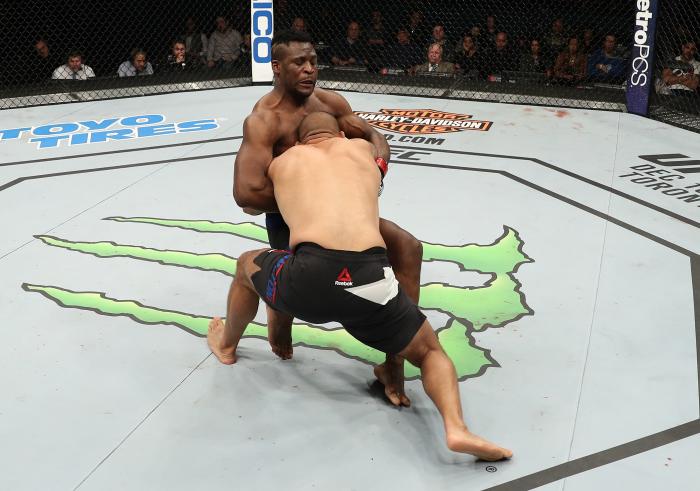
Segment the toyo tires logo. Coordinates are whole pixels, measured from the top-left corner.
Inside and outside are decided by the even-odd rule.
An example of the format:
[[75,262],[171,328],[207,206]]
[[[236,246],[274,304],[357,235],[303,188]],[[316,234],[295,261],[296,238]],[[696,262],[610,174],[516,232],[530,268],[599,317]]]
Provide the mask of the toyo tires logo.
[[[476,272],[488,275],[488,280],[483,285],[463,287],[442,283],[421,284],[420,308],[440,312],[447,316],[447,321],[436,329],[441,344],[454,363],[460,380],[481,375],[490,367],[500,366],[490,350],[478,345],[478,333],[491,329],[503,329],[521,317],[532,314],[515,274],[522,264],[533,262],[523,251],[523,243],[515,229],[504,226],[502,235],[490,244],[445,245],[423,241],[423,262],[450,262],[462,272]],[[24,291],[38,293],[64,308],[87,310],[101,316],[122,316],[144,325],[173,326],[199,337],[206,336],[209,319],[218,313],[200,313],[176,311],[143,304],[135,299],[114,297],[105,292],[82,289],[78,291],[55,285],[23,283]],[[94,257],[84,259],[86,269],[92,259],[122,258],[157,263],[167,267],[184,268],[233,276],[236,271],[237,258],[220,253],[196,253],[187,251],[158,249],[140,245],[131,245],[105,241],[94,242],[70,240],[55,236],[41,235],[36,237],[47,246]],[[354,340],[343,328],[296,323],[292,331],[294,345],[317,349],[332,350],[343,356],[367,364],[381,363],[385,355]],[[139,217],[110,217],[105,219],[133,227],[166,227],[180,230],[182,234],[199,233],[217,233],[246,238],[254,242],[244,250],[262,247],[267,241],[266,228],[253,223],[236,223]],[[254,322],[248,326],[244,338],[267,338],[267,326]],[[419,378],[418,369],[406,363],[405,374],[407,379]],[[207,292],[225,298],[225,291]],[[158,281],[154,278],[153,289],[158,288]]]
[[473,120],[471,115],[459,114],[427,109],[408,110],[404,109],[380,109],[380,112],[367,112],[355,111],[354,113],[372,126],[381,129],[398,133],[409,134],[436,134],[449,133],[469,130],[488,131],[494,122],[489,121]]

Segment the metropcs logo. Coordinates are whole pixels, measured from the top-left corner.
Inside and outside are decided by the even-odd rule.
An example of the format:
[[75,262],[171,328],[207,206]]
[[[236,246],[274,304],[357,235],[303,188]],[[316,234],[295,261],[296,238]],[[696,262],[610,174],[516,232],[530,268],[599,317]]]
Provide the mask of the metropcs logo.
[[380,109],[379,113],[354,111],[357,116],[367,121],[371,126],[396,133],[411,134],[441,134],[469,130],[488,131],[494,122],[489,121],[471,120],[472,116],[428,109]]
[[630,82],[633,86],[646,86],[650,70],[650,62],[649,57],[651,53],[650,44],[650,34],[653,38],[654,25],[651,20],[654,14],[650,11],[651,0],[637,0],[636,29],[634,36],[634,58],[632,62],[632,72]]

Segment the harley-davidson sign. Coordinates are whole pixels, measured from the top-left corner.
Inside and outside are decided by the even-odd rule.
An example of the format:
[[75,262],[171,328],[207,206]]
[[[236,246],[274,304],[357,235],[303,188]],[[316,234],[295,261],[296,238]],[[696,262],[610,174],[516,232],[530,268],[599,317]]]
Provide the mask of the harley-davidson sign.
[[488,131],[494,122],[471,119],[472,115],[459,114],[429,109],[380,109],[380,112],[368,112],[354,111],[357,116],[367,121],[371,126],[393,132],[407,134],[433,134],[448,133],[469,130]]

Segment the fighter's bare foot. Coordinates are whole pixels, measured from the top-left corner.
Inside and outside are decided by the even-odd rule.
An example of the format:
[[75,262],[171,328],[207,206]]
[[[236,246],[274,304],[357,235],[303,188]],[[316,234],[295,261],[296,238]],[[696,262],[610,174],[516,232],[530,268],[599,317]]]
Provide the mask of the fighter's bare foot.
[[293,349],[292,345],[291,338],[282,340],[281,342],[277,335],[272,336],[268,329],[268,337],[272,350],[277,356],[283,360],[287,360],[293,358]]
[[221,363],[230,365],[235,363],[236,359],[235,354],[236,346],[227,345],[224,341],[224,323],[221,318],[215,317],[210,321],[207,336],[207,342],[212,352]]
[[411,401],[406,395],[404,391],[403,359],[401,357],[400,364],[397,360],[393,361],[390,360],[374,367],[374,373],[378,380],[384,387],[385,395],[394,406],[399,406],[410,407]]
[[500,447],[471,433],[466,428],[457,430],[449,431],[447,435],[447,445],[452,451],[471,454],[483,460],[490,461],[495,461],[512,458],[513,451]]
[[287,360],[293,358],[292,335],[291,331],[292,325],[292,319],[278,313],[272,314],[268,309],[268,338],[272,351],[283,360]]

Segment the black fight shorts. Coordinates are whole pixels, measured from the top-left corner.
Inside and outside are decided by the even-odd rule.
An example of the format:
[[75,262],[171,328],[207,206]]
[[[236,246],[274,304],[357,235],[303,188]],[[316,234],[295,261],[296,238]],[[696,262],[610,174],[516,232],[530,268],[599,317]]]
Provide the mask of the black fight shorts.
[[272,248],[281,250],[289,248],[290,230],[280,213],[266,213],[266,226],[268,237],[268,242]]
[[293,251],[272,249],[260,253],[254,261],[261,269],[253,275],[252,279],[257,292],[270,307],[311,323],[339,322],[350,334],[364,344],[389,354],[399,353],[408,345],[425,320],[425,316],[401,289],[391,269],[385,249],[377,247],[360,252],[329,250],[313,243],[302,243]]

